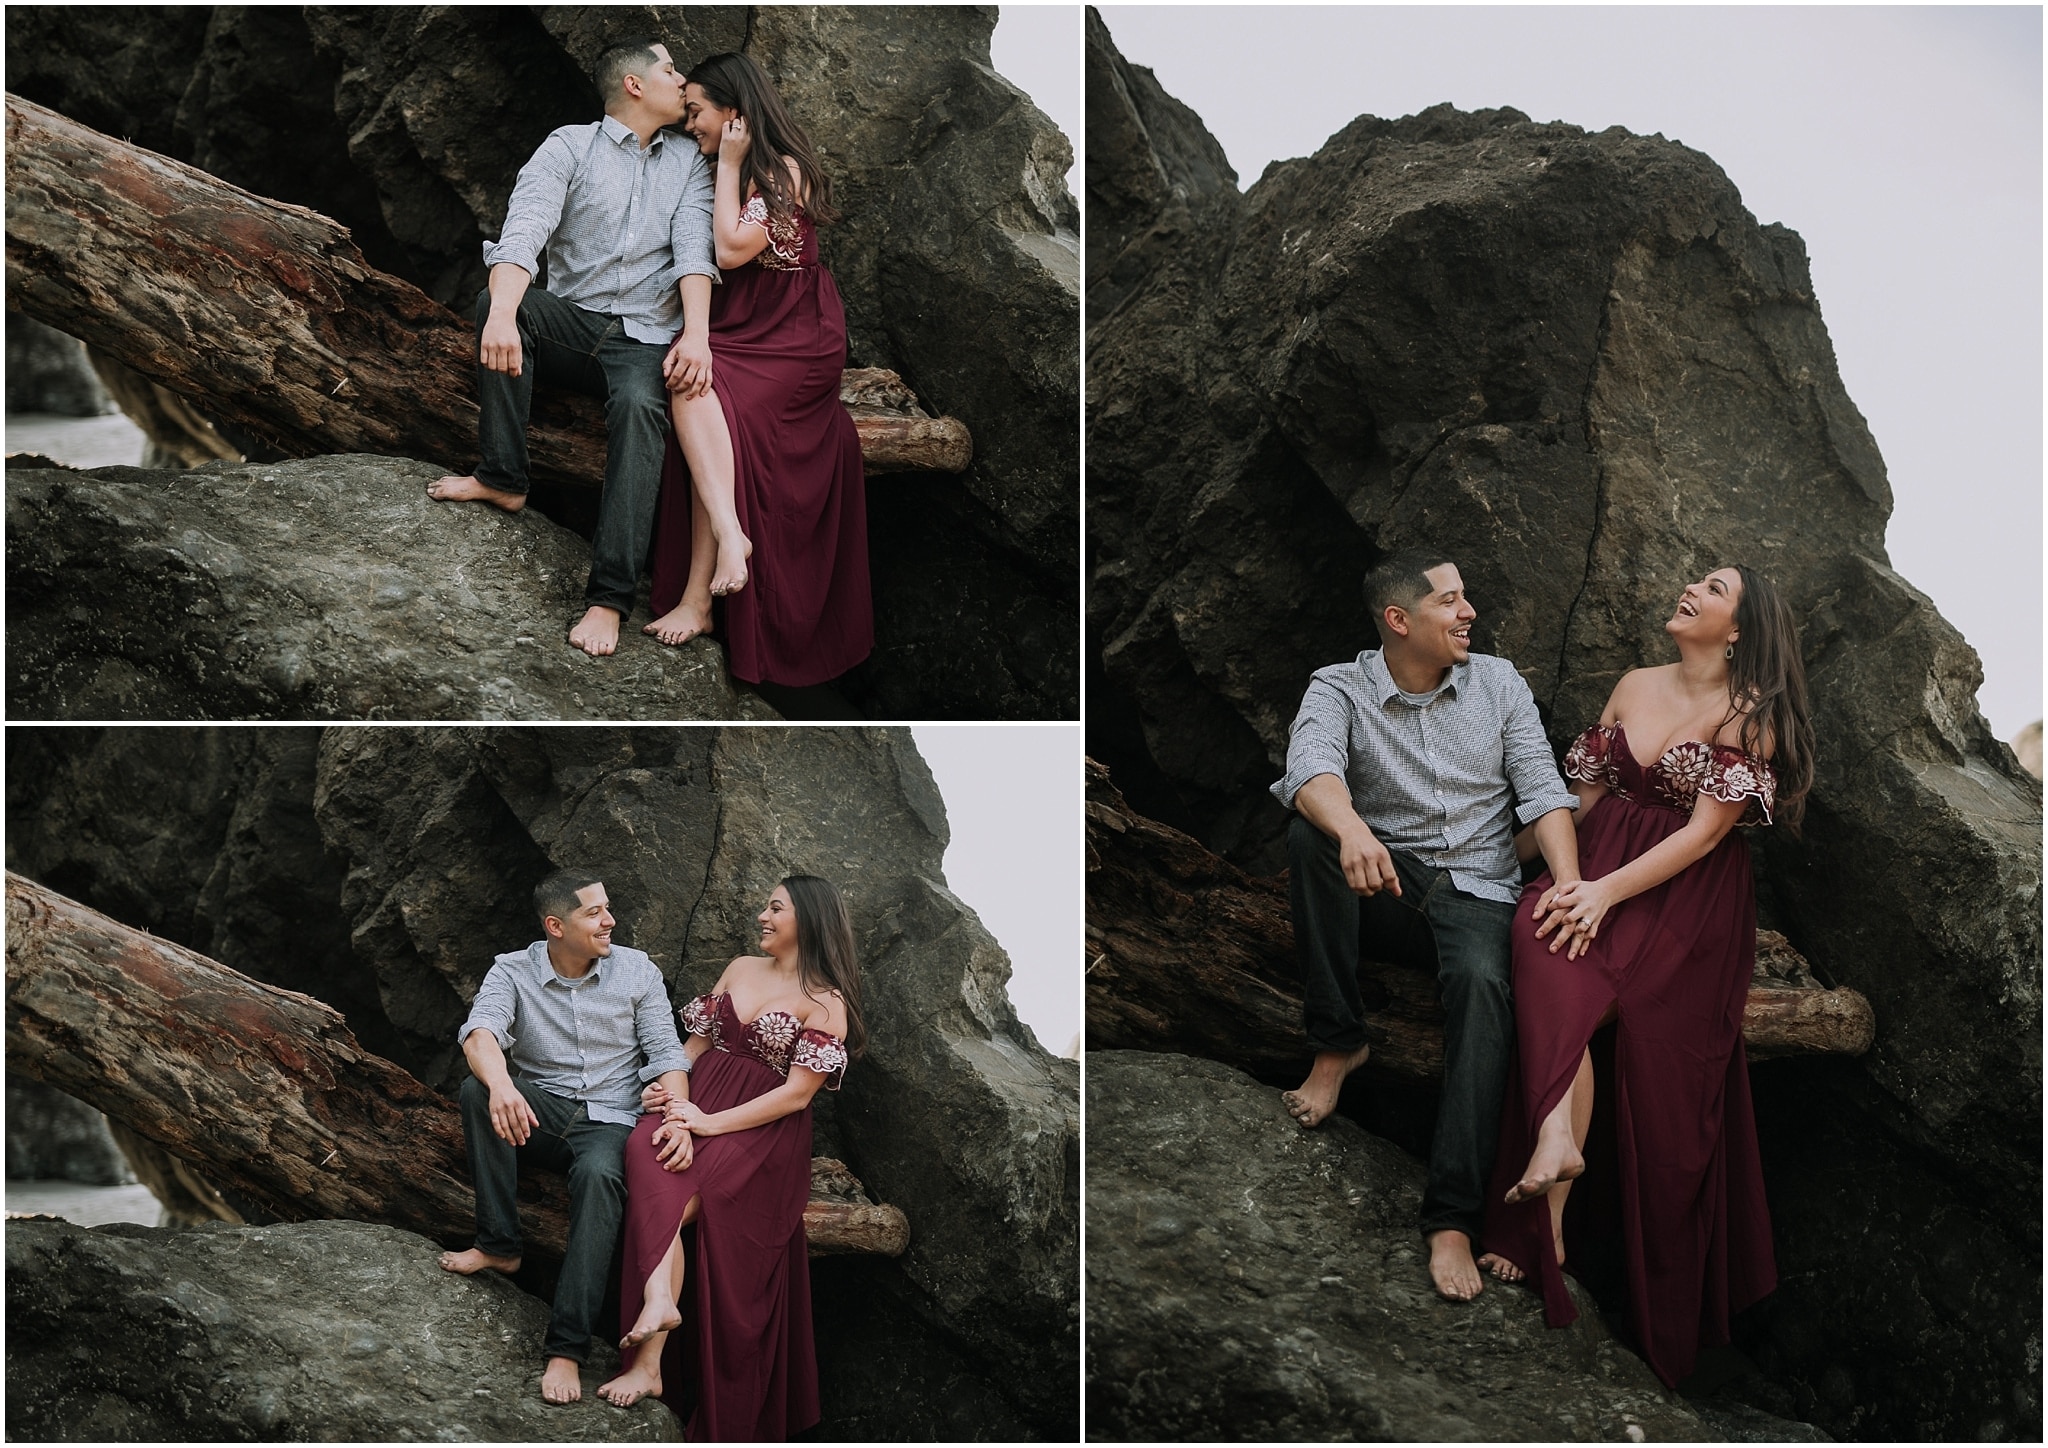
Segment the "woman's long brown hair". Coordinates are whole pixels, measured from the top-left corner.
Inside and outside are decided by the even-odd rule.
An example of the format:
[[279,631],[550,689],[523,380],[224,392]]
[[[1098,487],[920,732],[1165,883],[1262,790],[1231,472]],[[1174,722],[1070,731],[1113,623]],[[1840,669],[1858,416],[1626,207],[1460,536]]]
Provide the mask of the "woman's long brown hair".
[[[835,222],[839,214],[831,205],[831,186],[803,129],[791,118],[771,80],[755,61],[740,53],[728,52],[708,56],[691,67],[686,79],[702,88],[707,99],[720,108],[736,110],[751,134],[751,144],[741,166],[742,200],[749,186],[763,198],[771,215],[786,221],[800,202],[816,224]],[[801,195],[795,188],[786,162],[794,160],[803,182]]]
[[862,1015],[856,947],[850,918],[841,895],[829,881],[813,875],[791,875],[781,881],[794,909],[797,924],[799,987],[814,1000],[819,989],[836,990],[844,1002],[847,1020],[846,1046],[851,1059],[864,1053],[867,1038]]
[[1743,586],[1734,611],[1738,636],[1728,663],[1731,717],[1746,710],[1739,734],[1742,750],[1762,759],[1766,739],[1773,745],[1772,766],[1777,778],[1777,817],[1797,838],[1814,775],[1814,736],[1810,720],[1804,666],[1793,612],[1773,583],[1759,571],[1737,564]]

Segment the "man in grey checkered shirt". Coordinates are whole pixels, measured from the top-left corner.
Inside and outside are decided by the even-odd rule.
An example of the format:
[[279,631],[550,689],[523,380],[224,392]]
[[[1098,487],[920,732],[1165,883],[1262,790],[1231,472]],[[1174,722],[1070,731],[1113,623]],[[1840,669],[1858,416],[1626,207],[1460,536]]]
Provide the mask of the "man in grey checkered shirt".
[[1527,826],[1560,886],[1579,879],[1573,808],[1526,684],[1507,660],[1470,653],[1471,607],[1457,567],[1436,553],[1408,549],[1384,560],[1365,581],[1383,647],[1316,672],[1291,730],[1286,775],[1271,788],[1289,809],[1290,901],[1305,989],[1304,1019],[1316,1061],[1306,1082],[1283,1099],[1304,1127],[1315,1127],[1335,1108],[1344,1079],[1368,1057],[1357,971],[1362,950],[1377,959],[1419,957],[1437,970],[1446,1018],[1444,1078],[1421,1217],[1437,1291],[1449,1300],[1470,1300],[1483,1285],[1471,1248],[1483,1218],[1512,1034],[1510,929],[1537,929],[1535,920],[1515,921],[1521,886],[1515,826]]

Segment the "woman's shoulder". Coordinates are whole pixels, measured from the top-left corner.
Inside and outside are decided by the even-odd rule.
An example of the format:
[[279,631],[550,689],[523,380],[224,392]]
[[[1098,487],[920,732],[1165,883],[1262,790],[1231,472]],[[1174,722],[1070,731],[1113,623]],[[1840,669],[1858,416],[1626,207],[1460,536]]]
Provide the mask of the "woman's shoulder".
[[806,994],[807,1006],[803,1022],[806,1029],[817,1030],[842,1040],[847,1034],[847,1014],[843,996],[837,990],[823,989],[812,995]]

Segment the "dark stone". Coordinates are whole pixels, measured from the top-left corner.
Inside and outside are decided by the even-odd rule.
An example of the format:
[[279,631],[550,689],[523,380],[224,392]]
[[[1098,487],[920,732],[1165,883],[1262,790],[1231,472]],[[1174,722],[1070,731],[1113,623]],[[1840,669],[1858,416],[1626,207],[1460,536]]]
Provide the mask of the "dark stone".
[[95,1186],[123,1185],[135,1180],[98,1110],[38,1081],[9,1074],[6,1079],[6,1175],[8,1179],[59,1180]]
[[619,939],[652,954],[678,1002],[708,987],[731,957],[749,947],[760,902],[783,875],[810,870],[836,881],[856,920],[870,1048],[839,1093],[820,1096],[819,1134],[879,1199],[903,1208],[913,1237],[904,1258],[820,1277],[820,1313],[848,1331],[828,1349],[827,1422],[927,1424],[933,1437],[966,1437],[969,1419],[989,1425],[980,1436],[1071,1438],[1078,1432],[1078,1063],[1048,1056],[1019,1024],[1003,990],[1010,968],[1001,948],[944,885],[945,807],[906,731],[661,728],[61,729],[14,725],[8,731],[8,867],[268,980],[343,1007],[359,1037],[442,1090],[452,1089],[464,1069],[451,1040],[492,957],[536,937],[527,892],[550,867],[589,868],[603,877],[621,920]]
[[[1612,1338],[1589,1299],[1570,1328],[1548,1329],[1535,1292],[1494,1283],[1469,1305],[1442,1301],[1429,1283],[1427,1248],[1415,1227],[1425,1174],[1422,1164],[1339,1116],[1306,1133],[1286,1115],[1276,1092],[1219,1063],[1157,1053],[1092,1051],[1088,1055],[1088,1412],[1091,1437],[1139,1440],[1622,1441],[1632,1424],[1651,1441],[1720,1441],[1725,1428],[1658,1382],[1646,1365]],[[1773,1440],[1813,1437],[1805,1423],[1771,1422]]]
[[773,718],[762,702],[728,682],[718,646],[709,640],[670,650],[628,625],[615,655],[597,660],[566,644],[567,629],[582,612],[589,549],[574,535],[534,513],[434,504],[423,486],[445,470],[425,463],[355,454],[275,464],[213,465],[187,473],[120,469],[12,472],[8,480],[9,712],[12,718],[278,719]]
[[[1659,625],[1681,586],[1719,564],[1746,562],[1774,577],[1800,621],[1818,738],[1817,776],[1802,841],[1777,828],[1759,837],[1759,898],[1825,983],[1858,988],[1876,1007],[1878,1039],[1839,1098],[1873,1161],[1900,1144],[1927,1189],[1960,1182],[2037,1274],[2040,1212],[2041,794],[1975,708],[1980,666],[1966,643],[1884,558],[1890,493],[1876,445],[1842,385],[1797,234],[1755,221],[1712,159],[1667,140],[1440,106],[1397,121],[1360,116],[1310,158],[1275,164],[1242,196],[1198,121],[1119,55],[1099,19],[1088,30],[1090,117],[1089,744],[1142,811],[1184,830],[1256,874],[1278,873],[1283,815],[1263,793],[1282,768],[1288,727],[1311,672],[1374,644],[1358,581],[1375,560],[1408,543],[1450,547],[1479,609],[1474,647],[1518,663],[1559,750],[1595,717],[1622,672],[1671,657]],[[2039,1302],[2012,1303],[1994,1286],[2014,1264],[1982,1257],[1966,1318],[1985,1337],[2039,1335]],[[1911,1436],[1946,1412],[1932,1383],[1948,1366],[1924,1362],[1868,1431]],[[1831,1321],[1851,1314],[1852,1289],[1788,1253],[1782,1291]],[[1848,1193],[1835,1203],[1838,1231],[1853,1242],[1884,1210]],[[1929,1247],[1908,1244],[1878,1271],[1910,1274]]]
[[682,1424],[654,1399],[622,1411],[595,1397],[595,1387],[618,1370],[616,1351],[599,1341],[583,1371],[583,1401],[559,1407],[544,1403],[538,1391],[548,1307],[492,1272],[462,1278],[439,1269],[437,1243],[393,1228],[334,1220],[258,1227],[204,1226],[174,1230],[125,1225],[88,1230],[55,1219],[17,1219],[6,1223],[8,1437],[46,1441],[681,1441]]
[[265,195],[315,208],[351,227],[367,258],[460,310],[485,280],[480,243],[498,234],[518,169],[549,130],[599,113],[589,73],[599,51],[621,38],[661,37],[682,66],[715,51],[743,49],[766,67],[818,147],[844,218],[820,237],[847,304],[852,365],[894,368],[931,407],[962,419],[976,439],[976,459],[966,474],[910,483],[880,478],[869,488],[878,633],[875,656],[843,686],[870,713],[892,717],[1071,718],[1077,714],[1078,358],[1078,211],[1064,181],[1071,143],[989,64],[994,7],[623,6],[619,7],[200,7],[179,11],[120,7],[18,9],[8,12],[9,86],[25,97]]
[[86,350],[81,342],[22,313],[10,313],[6,320],[6,412],[11,413],[49,413],[63,416],[94,417],[114,410],[112,404],[87,360]]

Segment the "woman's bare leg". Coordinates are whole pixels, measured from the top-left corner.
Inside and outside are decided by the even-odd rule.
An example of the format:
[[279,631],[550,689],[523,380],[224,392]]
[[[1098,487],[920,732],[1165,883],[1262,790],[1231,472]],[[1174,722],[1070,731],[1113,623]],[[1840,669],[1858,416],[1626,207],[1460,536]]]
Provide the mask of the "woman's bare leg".
[[734,503],[735,475],[734,452],[723,412],[715,392],[709,391],[695,399],[672,398],[672,407],[678,439],[693,480],[693,490],[708,512],[711,532],[717,546],[716,565],[709,585],[712,596],[723,596],[740,591],[747,583],[747,565],[752,545],[740,528]]
[[[1569,1106],[1569,1125],[1575,1150],[1583,1168],[1583,1150],[1589,1133],[1594,1097],[1594,1078],[1589,1048],[1583,1053],[1580,1065],[1563,1106]],[[1562,1176],[1546,1195],[1550,1211],[1554,1247],[1558,1264],[1563,1265],[1565,1256],[1562,1221],[1566,1200],[1570,1190],[1572,1178]]]
[[[643,1287],[643,1308],[634,1325],[620,1343],[622,1355],[632,1353],[630,1366],[597,1389],[599,1395],[618,1406],[626,1408],[645,1396],[662,1393],[661,1357],[667,1334],[682,1324],[679,1305],[686,1263],[679,1230]],[[702,1198],[693,1196],[685,1208],[680,1224],[686,1225],[696,1219]]]

